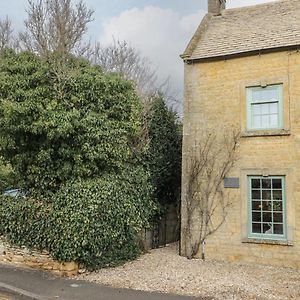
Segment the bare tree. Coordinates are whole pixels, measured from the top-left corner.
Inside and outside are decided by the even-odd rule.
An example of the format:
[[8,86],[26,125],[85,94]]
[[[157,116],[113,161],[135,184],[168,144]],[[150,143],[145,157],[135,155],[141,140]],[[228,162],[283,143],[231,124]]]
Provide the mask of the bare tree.
[[25,23],[26,31],[19,34],[22,48],[39,54],[44,57],[48,57],[50,53],[54,52],[63,57],[70,53],[82,54],[89,48],[88,44],[83,45],[83,37],[87,30],[87,24],[92,21],[93,11],[88,9],[84,3],[80,1],[74,6],[72,5],[71,0],[37,0],[39,1],[28,0],[28,7],[27,11],[28,17]]
[[4,49],[5,48],[15,48],[16,46],[16,42],[17,42],[13,34],[13,30],[11,21],[7,16],[4,20],[0,20],[0,51]]
[[92,63],[100,65],[105,71],[109,72],[120,73],[125,79],[132,80],[136,84],[137,92],[144,98],[148,98],[153,92],[157,90],[157,77],[155,72],[152,68],[149,60],[141,55],[135,48],[131,46],[125,41],[114,40],[113,43],[103,48],[98,42],[95,46],[94,51],[89,57]]
[[142,100],[145,120],[150,113],[152,104],[152,99],[156,97],[159,94],[163,95],[165,100],[168,105],[178,105],[177,95],[172,90],[170,83],[170,78],[166,78],[163,82],[159,82],[156,72],[153,68],[149,59],[142,56],[138,50],[125,41],[114,40],[109,46],[102,46],[98,43],[96,43],[92,51],[88,52],[87,58],[94,64],[99,65],[107,72],[111,72],[118,73],[126,79],[134,82],[138,94]]
[[231,204],[228,198],[224,193],[223,184],[224,179],[233,166],[236,160],[236,151],[239,139],[239,134],[234,132],[221,136],[216,132],[213,131],[200,134],[201,140],[189,151],[186,174],[187,178],[186,195],[186,205],[187,221],[184,230],[187,239],[186,244],[186,256],[193,259],[199,252],[200,247],[202,244],[202,259],[205,259],[205,242],[206,238],[216,232],[226,220],[228,208]]
[[141,119],[142,121],[141,131],[139,135],[139,139],[135,142],[134,149],[140,149],[149,143],[148,125],[149,117],[151,113],[152,99],[158,95],[157,79],[156,72],[152,69],[151,62],[146,58],[141,55],[139,51],[125,41],[114,40],[109,46],[103,46],[98,43],[96,43],[92,51],[87,53],[87,57],[91,62],[92,64],[99,65],[107,72],[117,73],[121,75],[124,79],[132,81],[134,83],[136,91],[142,101]]

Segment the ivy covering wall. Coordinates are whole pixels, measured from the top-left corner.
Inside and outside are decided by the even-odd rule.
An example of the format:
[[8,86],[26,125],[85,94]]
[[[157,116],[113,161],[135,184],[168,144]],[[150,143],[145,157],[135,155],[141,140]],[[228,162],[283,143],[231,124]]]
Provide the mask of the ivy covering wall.
[[154,103],[149,125],[150,144],[142,145],[140,135],[143,125],[141,115],[142,104],[135,91],[133,84],[117,75],[104,73],[99,66],[93,66],[85,60],[71,57],[62,63],[57,57],[45,60],[31,53],[16,53],[7,49],[0,54],[0,155],[5,163],[13,170],[14,182],[28,193],[25,198],[0,197],[0,233],[11,243],[41,250],[48,250],[52,257],[60,261],[76,261],[91,269],[108,266],[112,266],[136,257],[139,252],[137,234],[143,228],[150,227],[159,210],[167,203],[178,199],[178,188],[180,184],[180,154],[181,140],[180,125],[174,113],[169,110],[160,96]]

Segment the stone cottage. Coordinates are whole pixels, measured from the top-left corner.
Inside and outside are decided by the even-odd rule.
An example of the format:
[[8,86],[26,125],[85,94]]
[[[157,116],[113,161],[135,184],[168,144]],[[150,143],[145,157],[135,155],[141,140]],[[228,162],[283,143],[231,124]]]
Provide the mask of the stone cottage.
[[[225,223],[206,241],[206,257],[215,259],[243,261],[300,268],[300,51],[300,0],[282,0],[242,8],[226,9],[226,0],[208,0],[208,11],[181,57],[184,61],[185,79],[183,142],[182,219],[182,229],[187,224],[186,202],[186,165],[190,149],[197,138],[197,128],[213,128],[219,126],[238,130],[240,134],[238,153],[239,159],[228,175],[230,179],[226,190],[229,194],[231,204]],[[181,245],[181,254],[185,256],[186,235],[182,230]]]

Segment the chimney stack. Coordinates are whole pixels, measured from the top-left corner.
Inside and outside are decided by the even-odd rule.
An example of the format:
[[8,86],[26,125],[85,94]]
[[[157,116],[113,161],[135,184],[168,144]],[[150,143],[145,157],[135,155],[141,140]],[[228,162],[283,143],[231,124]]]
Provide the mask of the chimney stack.
[[226,0],[208,0],[208,13],[210,13],[214,15],[220,15],[222,10],[226,8]]

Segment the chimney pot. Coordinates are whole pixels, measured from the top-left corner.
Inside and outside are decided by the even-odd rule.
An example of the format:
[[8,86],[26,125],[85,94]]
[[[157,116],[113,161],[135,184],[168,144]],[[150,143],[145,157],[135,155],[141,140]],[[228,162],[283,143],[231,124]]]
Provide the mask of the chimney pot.
[[210,13],[214,15],[220,15],[222,10],[226,8],[226,0],[208,0],[208,13]]

